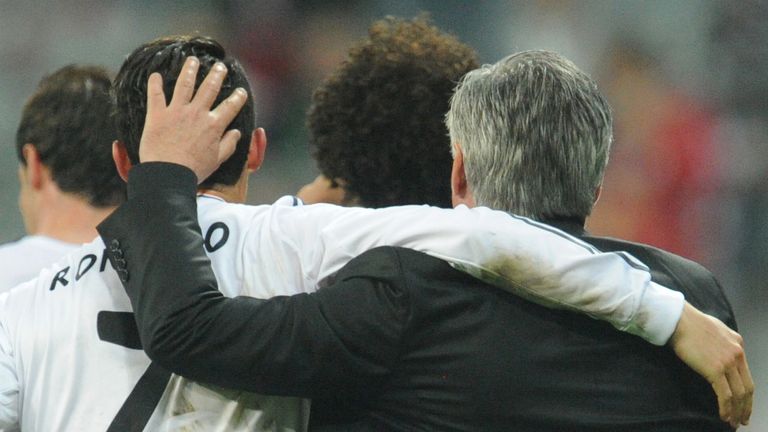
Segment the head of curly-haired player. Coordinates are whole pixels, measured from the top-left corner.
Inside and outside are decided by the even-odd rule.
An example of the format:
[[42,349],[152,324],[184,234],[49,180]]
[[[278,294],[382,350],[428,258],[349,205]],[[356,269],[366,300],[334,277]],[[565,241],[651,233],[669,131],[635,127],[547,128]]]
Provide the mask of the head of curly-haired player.
[[309,141],[322,176],[301,191],[300,196],[307,202],[334,201],[341,204],[375,207],[410,204],[428,204],[444,207],[451,206],[450,177],[451,165],[450,142],[443,119],[449,107],[449,100],[456,82],[466,73],[478,66],[475,52],[456,38],[440,31],[424,17],[408,20],[390,18],[375,22],[370,28],[368,37],[352,47],[346,60],[314,93],[308,116]]

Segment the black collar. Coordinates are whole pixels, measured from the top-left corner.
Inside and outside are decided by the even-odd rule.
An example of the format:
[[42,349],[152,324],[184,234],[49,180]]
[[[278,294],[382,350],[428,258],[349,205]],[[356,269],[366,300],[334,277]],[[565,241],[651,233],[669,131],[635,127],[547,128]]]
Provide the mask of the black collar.
[[559,229],[569,234],[576,236],[585,236],[587,233],[584,227],[585,223],[584,219],[577,217],[552,217],[550,218],[545,218],[540,221],[541,222]]

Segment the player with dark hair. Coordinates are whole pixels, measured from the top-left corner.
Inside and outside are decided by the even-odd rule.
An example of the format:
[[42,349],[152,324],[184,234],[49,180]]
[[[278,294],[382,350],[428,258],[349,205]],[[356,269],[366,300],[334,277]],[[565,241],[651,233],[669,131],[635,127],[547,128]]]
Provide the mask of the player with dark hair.
[[298,196],[308,203],[323,202],[376,208],[395,205],[422,204],[451,208],[449,178],[451,166],[450,143],[443,119],[455,84],[464,74],[478,67],[475,50],[454,37],[442,32],[423,17],[407,20],[390,17],[376,22],[370,27],[368,37],[353,46],[349,51],[347,59],[314,91],[307,121],[312,151],[321,175],[301,190]]
[[[250,85],[245,71],[237,60],[226,55],[225,49],[217,42],[211,38],[184,36],[158,39],[142,46],[131,54],[123,64],[114,81],[114,91],[117,107],[115,119],[119,140],[124,146],[131,163],[135,164],[139,163],[139,146],[146,116],[146,83],[150,74],[156,71],[162,71],[167,77],[164,81],[164,91],[170,94],[176,84],[176,77],[187,55],[200,58],[200,73],[195,84],[199,86],[203,79],[217,62],[221,63],[230,71],[222,85],[222,95],[231,93],[235,88],[243,88],[251,95]],[[249,146],[255,127],[254,101],[248,101],[232,122],[232,128],[240,131],[241,137],[232,156],[228,159],[209,177],[200,184],[201,189],[217,188],[217,185],[232,186],[240,179],[248,154]]]
[[[20,425],[31,430],[123,431],[130,430],[165,430],[193,425],[204,430],[260,430],[270,423],[280,430],[300,430],[306,418],[300,399],[266,398],[235,392],[222,392],[179,379],[150,362],[141,349],[128,302],[118,280],[125,275],[108,264],[104,243],[98,238],[63,258],[59,264],[40,273],[37,279],[12,290],[0,298],[0,375],[0,430],[13,430]],[[238,88],[251,92],[247,76],[237,61],[229,56],[218,42],[206,37],[180,36],[158,39],[143,45],[129,55],[114,80],[115,119],[117,140],[112,146],[113,167],[125,178],[133,160],[137,162],[141,130],[129,127],[134,123],[143,125],[146,111],[146,85],[149,74],[158,70],[169,76],[164,85],[172,91],[187,56],[195,55],[202,69],[223,68],[231,72],[218,83],[231,90]],[[201,208],[214,207],[224,199],[239,203],[245,200],[248,174],[259,165],[265,143],[264,130],[254,130],[253,102],[249,101],[234,120],[239,129],[235,155],[200,187]],[[216,235],[211,244],[213,250],[227,242],[232,224],[226,226],[213,210],[210,232]],[[61,367],[62,358],[77,368]]]
[[0,247],[0,260],[3,270],[0,274],[0,291],[4,291],[37,274],[40,269],[82,244],[97,237],[95,226],[125,199],[125,183],[119,178],[111,157],[111,144],[115,136],[115,130],[111,119],[110,76],[105,69],[94,66],[69,65],[42,79],[35,92],[25,104],[16,137],[16,148],[19,160],[20,208],[28,235],[20,240]]

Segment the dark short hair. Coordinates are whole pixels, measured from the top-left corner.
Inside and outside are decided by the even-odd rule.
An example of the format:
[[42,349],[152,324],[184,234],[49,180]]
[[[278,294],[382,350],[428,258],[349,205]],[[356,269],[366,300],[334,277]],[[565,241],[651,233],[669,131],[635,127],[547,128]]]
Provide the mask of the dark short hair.
[[196,85],[196,89],[216,62],[222,62],[229,69],[214,106],[230,95],[237,87],[241,87],[247,91],[249,96],[245,105],[230,125],[231,129],[238,129],[242,135],[232,156],[220,166],[218,170],[201,183],[202,188],[217,185],[234,185],[239,179],[246,162],[251,136],[255,126],[254,106],[251,88],[244,69],[236,59],[228,56],[224,48],[212,38],[200,36],[172,36],[158,39],[142,45],[132,52],[124,62],[114,81],[115,115],[118,137],[125,145],[130,159],[134,164],[139,163],[139,146],[146,115],[147,80],[151,73],[159,72],[163,77],[166,100],[170,102],[178,75],[187,57],[196,56],[200,62]]
[[314,93],[308,115],[308,126],[313,155],[322,174],[336,184],[342,183],[347,193],[361,205],[371,207],[411,204],[427,204],[444,207],[451,207],[450,178],[451,164],[450,141],[443,121],[455,83],[467,72],[477,67],[476,54],[472,48],[434,27],[425,16],[410,20],[388,17],[373,24],[366,39],[352,47],[346,60]]
[[25,104],[16,136],[16,145],[18,157],[21,163],[27,165],[22,151],[25,144],[32,144],[39,154],[41,161],[51,172],[53,180],[62,191],[83,197],[93,207],[106,207],[118,205],[125,199],[125,184],[119,176],[112,159],[111,145],[116,136],[114,125],[111,117],[110,74],[102,67],[79,65],[68,65],[42,79],[35,92]]

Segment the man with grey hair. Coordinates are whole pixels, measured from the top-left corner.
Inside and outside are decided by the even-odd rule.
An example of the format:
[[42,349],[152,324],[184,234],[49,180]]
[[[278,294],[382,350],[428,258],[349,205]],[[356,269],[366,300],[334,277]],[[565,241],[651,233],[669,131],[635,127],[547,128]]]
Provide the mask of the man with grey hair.
[[[105,241],[116,246],[108,252],[111,261],[130,270],[131,276],[123,281],[132,303],[143,346],[152,360],[190,378],[247,390],[313,398],[313,426],[349,430],[520,430],[525,431],[584,430],[727,430],[730,426],[717,418],[717,402],[706,384],[708,379],[721,395],[722,417],[734,426],[749,419],[752,385],[739,336],[720,322],[687,305],[669,344],[706,381],[675,359],[672,350],[652,346],[600,323],[569,312],[545,309],[464,275],[442,261],[412,250],[388,247],[375,249],[358,256],[340,271],[332,284],[315,293],[263,300],[241,297],[227,300],[216,290],[217,280],[204,254],[202,237],[194,215],[194,184],[231,151],[221,138],[227,123],[205,103],[207,89],[189,103],[189,92],[179,91],[182,102],[161,103],[148,115],[141,146],[144,170],[135,169],[129,180],[133,198],[98,228]],[[597,193],[610,142],[611,114],[592,81],[564,59],[548,53],[525,53],[471,74],[459,86],[448,119],[456,149],[451,182],[454,205],[481,206],[488,197],[502,197],[496,205],[504,209],[514,209],[513,200],[532,201],[525,213],[572,231],[575,235],[523,217],[516,220],[564,240],[560,246],[545,248],[554,261],[566,252],[565,244],[594,255],[601,247],[675,288],[690,294],[693,301],[733,324],[729,307],[710,274],[696,265],[648,247],[588,237],[579,230]],[[530,262],[522,256],[486,263],[489,274],[525,274],[528,288],[558,285],[547,276],[546,261]],[[693,331],[706,352],[693,361],[687,352],[697,342],[680,342]],[[504,180],[475,187],[473,168]],[[602,270],[582,298],[591,298],[601,289]],[[653,264],[649,270],[622,250],[631,249]],[[134,224],[131,215],[154,214],[151,224]],[[459,123],[477,128],[477,135],[456,133]],[[521,128],[520,134],[503,135],[508,128]],[[522,173],[515,184],[520,166],[537,168]],[[725,336],[731,344],[709,345]],[[553,194],[539,186],[566,189]],[[604,143],[592,149],[596,137]],[[195,138],[202,133],[215,140]],[[588,169],[571,169],[585,163]]]
[[471,186],[471,201],[462,203],[490,207],[538,220],[561,216],[584,222],[599,194],[612,140],[612,119],[609,105],[599,92],[594,82],[571,62],[555,53],[543,51],[526,51],[508,57],[495,64],[467,73],[456,90],[446,120],[450,133],[454,158],[465,163],[466,180]]
[[[631,254],[649,266],[654,281],[682,292],[692,305],[737,329],[733,312],[718,282],[709,271],[694,262],[650,246],[613,239],[590,236],[583,226],[600,194],[612,138],[612,117],[610,108],[592,80],[567,59],[553,52],[527,50],[468,73],[457,86],[446,121],[453,145],[454,163],[452,177],[453,205],[485,206],[524,216],[559,229],[583,241],[585,247]],[[510,331],[537,336],[526,339],[526,357],[532,366],[520,361],[512,364],[527,370],[526,379],[518,384],[529,408],[520,412],[527,424],[535,424],[543,430],[559,421],[566,430],[667,430],[684,431],[727,430],[729,426],[719,421],[715,395],[703,380],[678,361],[669,349],[649,346],[583,317],[540,308],[531,304],[522,309],[536,314],[518,314]],[[748,370],[740,370],[748,393],[754,389]],[[715,390],[726,384],[714,381]],[[731,419],[731,427],[739,424]]]

